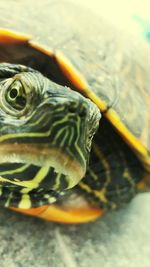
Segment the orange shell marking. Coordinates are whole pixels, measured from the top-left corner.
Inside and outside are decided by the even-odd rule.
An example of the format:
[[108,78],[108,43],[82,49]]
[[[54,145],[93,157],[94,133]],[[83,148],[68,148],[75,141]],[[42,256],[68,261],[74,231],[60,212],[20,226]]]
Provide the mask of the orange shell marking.
[[9,44],[27,42],[29,41],[30,37],[29,35],[25,34],[18,33],[10,30],[0,28],[0,43],[9,43]]

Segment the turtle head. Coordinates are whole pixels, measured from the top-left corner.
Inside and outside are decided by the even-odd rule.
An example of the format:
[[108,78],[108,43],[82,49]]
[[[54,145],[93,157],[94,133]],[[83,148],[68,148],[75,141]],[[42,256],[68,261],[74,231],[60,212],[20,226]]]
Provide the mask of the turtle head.
[[67,88],[53,83],[37,71],[22,65],[8,64],[4,63],[0,65],[0,164],[0,181],[12,186],[17,186],[31,190],[37,188],[44,188],[58,191],[74,187],[84,176],[86,171],[91,147],[91,142],[99,123],[100,117],[100,113],[95,104],[78,93]]

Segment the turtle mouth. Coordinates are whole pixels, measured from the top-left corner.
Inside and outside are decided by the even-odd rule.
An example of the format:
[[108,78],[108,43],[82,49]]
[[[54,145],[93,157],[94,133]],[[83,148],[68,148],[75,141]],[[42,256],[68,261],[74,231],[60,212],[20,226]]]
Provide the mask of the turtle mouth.
[[[28,164],[36,166],[43,168],[44,166],[47,170],[54,169],[55,174],[63,175],[67,181],[67,185],[66,188],[60,188],[57,184],[57,189],[54,182],[54,187],[49,189],[56,190],[68,189],[74,187],[84,177],[86,170],[84,166],[75,159],[73,159],[66,153],[60,148],[52,147],[50,148],[43,145],[31,144],[20,144],[14,143],[16,144],[1,144],[0,149],[0,160],[1,164],[10,163],[19,163]],[[35,181],[33,185],[33,177],[31,184],[29,181],[25,181],[23,176],[22,179],[18,179],[10,180],[10,183],[33,189],[39,187],[39,181]],[[0,176],[0,182],[8,182],[8,180]],[[49,177],[49,179],[53,179],[53,177]]]

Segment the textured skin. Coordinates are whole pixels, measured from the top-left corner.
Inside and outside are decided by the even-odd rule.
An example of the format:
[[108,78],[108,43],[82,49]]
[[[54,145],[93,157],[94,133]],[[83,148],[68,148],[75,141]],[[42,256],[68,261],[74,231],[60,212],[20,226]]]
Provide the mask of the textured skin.
[[[0,188],[1,192],[0,197],[0,203],[6,206],[16,206],[22,208],[30,208],[36,206],[53,203],[58,197],[58,192],[75,186],[85,175],[89,159],[91,144],[91,139],[99,126],[100,114],[99,110],[95,104],[87,98],[76,92],[52,82],[33,69],[20,65],[2,63],[0,66],[0,78],[1,80],[0,89],[1,96],[0,109]],[[56,191],[56,199],[54,196]]]

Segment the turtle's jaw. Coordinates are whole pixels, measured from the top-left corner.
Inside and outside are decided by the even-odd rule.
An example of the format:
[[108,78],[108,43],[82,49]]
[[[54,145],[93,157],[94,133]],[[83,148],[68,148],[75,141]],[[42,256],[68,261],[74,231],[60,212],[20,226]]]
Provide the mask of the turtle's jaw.
[[[0,182],[9,183],[31,190],[36,189],[46,189],[60,191],[71,188],[78,184],[81,179],[85,176],[91,147],[91,140],[97,128],[100,116],[97,107],[88,100],[83,100],[83,103],[78,103],[78,109],[71,104],[65,97],[63,99],[57,97],[54,104],[49,99],[37,108],[36,111],[30,119],[18,126],[10,125],[9,126],[9,132],[0,136]],[[15,164],[17,165],[17,169],[15,169]],[[68,101],[70,105],[68,109]],[[8,128],[3,127],[4,130]],[[8,167],[7,164],[11,164]]]
[[[12,126],[9,124],[9,132],[0,136],[0,181],[9,183],[29,189],[46,189],[60,191],[74,187],[85,176],[90,152],[91,140],[97,128],[99,120],[99,113],[97,107],[88,100],[82,100],[77,102],[69,102],[67,97],[55,97],[52,104],[52,99],[44,101],[36,110],[31,118],[25,121],[19,121],[20,125],[17,125],[18,120],[14,128],[14,120]],[[15,171],[15,164],[20,164]],[[12,166],[6,166],[8,162]],[[1,170],[5,170],[5,174],[1,172]],[[8,128],[3,127],[6,131]],[[31,166],[26,168],[25,165]]]
[[[50,184],[50,189],[53,190],[59,190],[68,189],[73,187],[85,176],[86,168],[76,160],[70,157],[59,148],[53,147],[49,148],[43,145],[31,144],[15,144],[2,144],[0,147],[0,161],[2,165],[6,163],[10,163],[10,165],[18,163],[19,164],[23,164],[32,166],[36,166],[41,173],[40,183],[35,177],[30,177],[26,180],[22,172],[22,179],[16,179],[10,180],[10,183],[15,184],[32,189],[39,187],[43,187],[43,184]],[[47,169],[46,173],[43,175],[41,169]],[[5,182],[7,179],[0,178],[0,182]],[[59,185],[57,180],[59,176]],[[52,180],[51,184],[48,180]],[[53,178],[52,175],[52,168],[53,170]],[[61,182],[61,175],[63,180]]]

